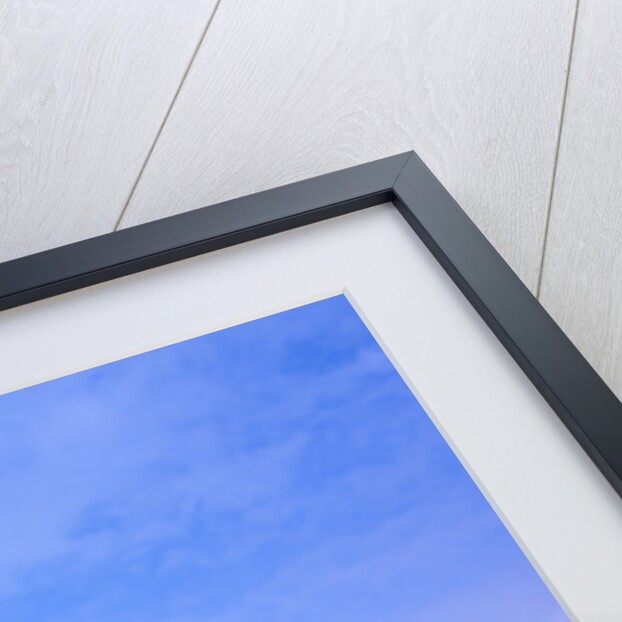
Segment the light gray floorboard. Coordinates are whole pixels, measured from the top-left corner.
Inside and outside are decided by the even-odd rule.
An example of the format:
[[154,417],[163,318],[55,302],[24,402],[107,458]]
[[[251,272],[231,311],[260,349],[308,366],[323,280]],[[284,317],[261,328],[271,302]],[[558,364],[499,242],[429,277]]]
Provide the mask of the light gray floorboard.
[[5,0],[0,3],[0,261],[113,230],[212,11],[215,0],[186,0],[177,3],[164,0],[134,0],[112,1],[90,0]]
[[622,398],[622,54],[622,4],[617,0],[582,1],[580,4],[556,178],[544,258],[540,298],[544,305],[618,396]]
[[417,151],[532,289],[537,281],[574,11],[574,0],[531,1],[379,0],[291,0],[285,4],[279,0],[223,0],[122,220],[124,227],[413,148]]

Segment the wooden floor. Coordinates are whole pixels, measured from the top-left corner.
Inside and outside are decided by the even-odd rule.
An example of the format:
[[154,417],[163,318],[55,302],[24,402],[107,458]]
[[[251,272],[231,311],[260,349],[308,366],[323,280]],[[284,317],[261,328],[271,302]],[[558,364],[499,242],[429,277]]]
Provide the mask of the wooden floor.
[[0,261],[405,150],[416,150],[621,398],[622,394],[622,70],[622,4],[617,0],[462,0],[255,0],[183,0],[127,0],[122,3],[8,0],[0,5]]

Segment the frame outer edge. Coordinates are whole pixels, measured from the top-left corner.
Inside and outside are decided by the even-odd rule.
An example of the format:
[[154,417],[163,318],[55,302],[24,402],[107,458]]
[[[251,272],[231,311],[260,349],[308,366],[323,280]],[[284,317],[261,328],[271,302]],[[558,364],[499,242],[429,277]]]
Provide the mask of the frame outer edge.
[[509,266],[417,155],[413,152],[397,178],[393,188],[393,202],[406,221],[417,234],[590,457],[618,494],[622,497],[622,404]]
[[67,245],[0,264],[0,311],[198,255],[390,201],[392,185],[412,152],[407,152],[290,184]]

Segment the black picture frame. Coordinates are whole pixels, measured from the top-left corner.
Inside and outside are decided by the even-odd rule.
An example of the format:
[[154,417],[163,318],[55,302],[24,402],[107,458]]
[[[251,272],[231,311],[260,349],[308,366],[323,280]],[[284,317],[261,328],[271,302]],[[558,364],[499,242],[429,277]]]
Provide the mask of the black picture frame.
[[423,162],[412,151],[89,239],[0,264],[0,311],[176,261],[391,201],[430,251],[621,497],[622,495],[622,404]]

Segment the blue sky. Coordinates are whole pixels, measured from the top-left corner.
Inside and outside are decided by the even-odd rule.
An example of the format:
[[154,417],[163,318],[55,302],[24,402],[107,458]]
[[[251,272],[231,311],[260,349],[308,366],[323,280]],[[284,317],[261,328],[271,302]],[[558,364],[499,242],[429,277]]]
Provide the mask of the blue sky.
[[0,621],[11,622],[321,622],[559,621],[567,618],[344,297],[340,296],[63,378],[0,397]]

